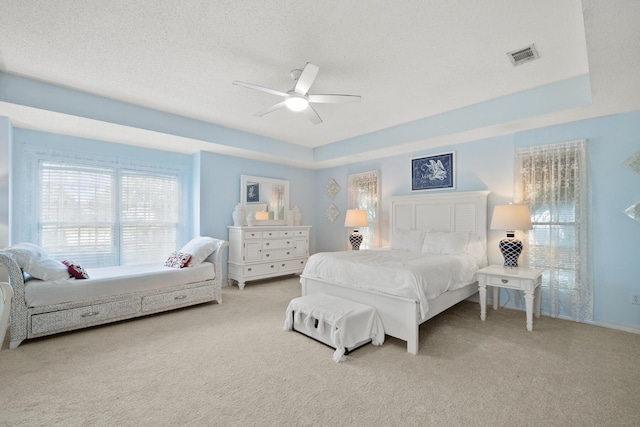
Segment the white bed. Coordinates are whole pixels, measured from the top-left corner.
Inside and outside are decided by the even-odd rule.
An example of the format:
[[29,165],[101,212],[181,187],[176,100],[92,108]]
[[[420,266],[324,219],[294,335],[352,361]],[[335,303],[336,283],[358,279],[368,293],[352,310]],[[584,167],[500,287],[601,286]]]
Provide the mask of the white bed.
[[[375,250],[365,254],[346,252],[331,256],[321,255],[323,264],[334,262],[338,257],[350,265],[343,270],[352,272],[340,277],[332,274],[319,276],[315,254],[310,258],[301,276],[302,296],[321,292],[375,307],[381,317],[386,334],[407,341],[407,352],[418,354],[418,337],[420,324],[476,293],[479,288],[474,274],[458,274],[459,279],[466,277],[465,283],[457,283],[451,286],[451,282],[439,286],[442,292],[422,290],[412,281],[420,281],[413,276],[412,260],[417,265],[421,262],[418,256],[405,251],[405,260],[398,260],[391,249],[387,261],[383,261],[386,250]],[[486,252],[487,212],[488,191],[476,191],[391,197],[390,203],[390,219],[389,224],[390,242],[394,230],[427,230],[435,232],[464,233],[477,237],[482,250]],[[368,265],[373,270],[375,264],[379,270],[372,274],[389,282],[385,288],[373,284],[366,271]],[[451,265],[448,269],[455,276],[464,267]],[[433,257],[434,263],[442,262],[451,256]],[[369,258],[361,267],[356,267],[358,258]],[[322,270],[337,273],[335,267]],[[477,263],[475,270],[480,269],[481,263]],[[394,289],[392,295],[388,285]],[[394,264],[400,268],[394,270]]]

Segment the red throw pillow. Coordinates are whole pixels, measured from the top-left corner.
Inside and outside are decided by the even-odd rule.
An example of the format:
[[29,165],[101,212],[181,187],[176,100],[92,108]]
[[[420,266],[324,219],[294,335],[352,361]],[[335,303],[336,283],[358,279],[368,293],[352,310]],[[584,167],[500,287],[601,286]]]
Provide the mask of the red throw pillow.
[[68,271],[71,275],[77,279],[87,279],[90,277],[89,276],[85,269],[81,266],[72,261],[63,260],[62,263],[67,266]]
[[173,251],[170,255],[166,261],[164,265],[168,267],[180,269],[185,267],[189,262],[191,258],[191,254],[175,251]]

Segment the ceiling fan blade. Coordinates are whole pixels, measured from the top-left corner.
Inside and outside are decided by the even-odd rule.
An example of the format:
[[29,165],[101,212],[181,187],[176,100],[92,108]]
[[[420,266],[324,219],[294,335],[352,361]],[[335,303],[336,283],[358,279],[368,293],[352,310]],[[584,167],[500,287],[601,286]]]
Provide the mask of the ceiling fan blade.
[[253,84],[239,81],[234,81],[233,84],[236,85],[248,88],[257,90],[275,95],[282,96],[287,96],[287,93],[268,88]]
[[356,95],[340,95],[320,94],[315,95],[308,95],[308,101],[314,103],[331,103],[335,104],[356,103],[361,101],[361,97]]
[[319,67],[310,63],[307,63],[302,71],[301,75],[299,77],[294,89],[295,92],[302,95],[306,95],[314,81],[319,71]]
[[315,124],[319,124],[323,122],[322,120],[316,111],[309,105],[308,107],[301,111],[306,115],[309,120]]
[[285,101],[281,101],[283,102],[278,103],[259,111],[255,113],[254,112],[254,116],[260,117],[265,115],[278,109],[285,107]]

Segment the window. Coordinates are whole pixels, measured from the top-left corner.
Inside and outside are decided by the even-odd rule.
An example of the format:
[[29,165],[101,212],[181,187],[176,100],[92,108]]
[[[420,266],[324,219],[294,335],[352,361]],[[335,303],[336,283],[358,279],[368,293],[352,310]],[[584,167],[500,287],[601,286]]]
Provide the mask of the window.
[[24,226],[32,231],[21,239],[39,243],[53,258],[73,260],[87,267],[133,264],[163,260],[178,247],[186,230],[185,222],[186,213],[181,202],[183,193],[183,171],[178,167],[160,167],[118,159],[99,159],[75,154],[73,159],[64,159],[49,153],[29,151],[33,163],[32,181],[24,187],[36,190],[27,193],[35,195],[26,204],[31,213]]
[[380,196],[379,171],[371,171],[365,173],[350,175],[348,187],[349,189],[348,203],[349,209],[362,209],[367,211],[369,227],[360,227],[359,231],[363,236],[363,241],[359,248],[364,249],[370,249],[378,246],[379,234],[379,202]]
[[589,203],[587,177],[586,140],[568,142],[521,149],[516,151],[516,199],[528,205],[531,211],[533,228],[528,234],[525,258],[530,267],[544,269],[543,282],[543,309],[555,317],[559,316],[576,320],[588,320],[592,318],[593,304],[589,254]]

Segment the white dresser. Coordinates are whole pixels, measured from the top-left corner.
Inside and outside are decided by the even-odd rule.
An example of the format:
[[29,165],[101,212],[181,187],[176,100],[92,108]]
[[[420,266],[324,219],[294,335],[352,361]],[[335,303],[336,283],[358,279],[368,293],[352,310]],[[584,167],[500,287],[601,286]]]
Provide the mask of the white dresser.
[[300,274],[303,269],[309,255],[309,236],[310,226],[259,226],[243,227],[229,226],[229,247],[228,278],[238,282],[239,289],[243,289],[246,281],[255,280],[291,274]]

